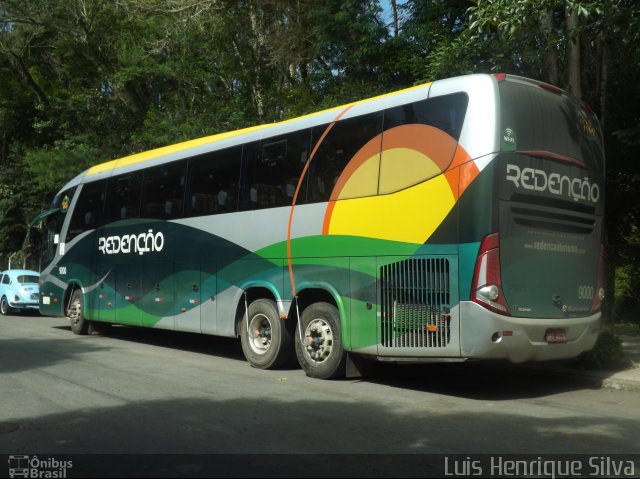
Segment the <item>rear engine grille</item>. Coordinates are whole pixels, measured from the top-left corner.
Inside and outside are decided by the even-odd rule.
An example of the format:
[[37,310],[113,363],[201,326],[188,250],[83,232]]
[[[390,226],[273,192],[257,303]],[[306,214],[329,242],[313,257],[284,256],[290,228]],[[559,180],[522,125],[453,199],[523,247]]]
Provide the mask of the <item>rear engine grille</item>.
[[520,195],[515,195],[510,202],[511,217],[516,224],[527,227],[557,232],[581,234],[589,234],[593,232],[596,222],[595,209],[581,205],[575,205],[571,203],[530,197],[525,198]]
[[380,269],[382,345],[386,347],[405,347],[428,348],[446,347],[450,340],[450,289],[449,260],[440,258],[431,258],[425,259],[417,258],[402,261],[384,266]]

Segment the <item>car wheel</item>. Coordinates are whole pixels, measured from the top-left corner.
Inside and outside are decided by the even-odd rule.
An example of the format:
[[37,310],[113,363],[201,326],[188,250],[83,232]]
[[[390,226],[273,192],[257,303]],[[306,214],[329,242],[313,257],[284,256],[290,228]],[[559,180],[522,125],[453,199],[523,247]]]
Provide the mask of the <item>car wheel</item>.
[[4,316],[9,315],[11,311],[7,298],[4,295],[0,301],[0,313]]

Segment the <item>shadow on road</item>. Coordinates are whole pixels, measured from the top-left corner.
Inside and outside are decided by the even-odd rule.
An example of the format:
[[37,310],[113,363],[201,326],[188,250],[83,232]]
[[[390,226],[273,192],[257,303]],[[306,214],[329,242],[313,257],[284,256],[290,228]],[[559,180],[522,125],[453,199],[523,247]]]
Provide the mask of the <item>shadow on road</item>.
[[[285,398],[263,397],[256,391],[256,397],[227,400],[189,398],[132,402],[122,406],[98,408],[87,407],[74,412],[19,419],[17,430],[1,435],[0,453],[14,454],[20,451],[53,454],[133,454],[129,458],[81,456],[74,465],[73,476],[90,476],[156,477],[193,476],[208,477],[257,475],[261,477],[285,476],[290,477],[343,477],[347,473],[361,477],[379,476],[394,477],[425,476],[429,471],[414,469],[425,465],[416,459],[429,454],[502,454],[525,453],[562,455],[579,453],[618,454],[636,450],[638,422],[612,416],[597,418],[568,413],[550,417],[506,413],[496,410],[474,413],[454,409],[425,407],[419,413],[365,400],[356,402],[323,400],[289,401]],[[351,454],[340,458],[322,457],[326,454]],[[385,454],[388,458],[368,458],[368,454]],[[165,457],[137,456],[141,454],[163,454]],[[182,454],[208,454],[201,457],[179,456]],[[235,456],[215,456],[228,453]]]
[[547,371],[541,371],[529,367],[499,362],[488,362],[486,363],[440,363],[420,365],[379,365],[376,369],[376,375],[369,380],[393,387],[440,394],[470,399],[495,401],[542,397],[560,393],[581,390],[586,388],[599,389],[598,380],[591,380],[587,383],[579,376],[552,374]]
[[[502,362],[475,363],[438,363],[419,365],[402,365],[374,364],[373,375],[362,380],[393,387],[479,400],[509,400],[523,398],[543,397],[559,393],[599,387],[593,380],[586,384],[580,376],[560,375]],[[114,340],[119,340],[183,351],[192,352],[245,362],[239,340],[208,335],[122,326],[113,326],[101,331],[101,335]],[[284,370],[301,369],[295,365]],[[59,329],[70,329],[58,326]]]
[[88,353],[102,351],[110,349],[107,345],[61,339],[41,338],[13,338],[0,340],[0,373],[12,373],[42,368],[56,363],[65,361]]
[[245,362],[239,339],[183,332],[114,325],[100,330],[99,334],[108,338],[178,350],[211,355]]

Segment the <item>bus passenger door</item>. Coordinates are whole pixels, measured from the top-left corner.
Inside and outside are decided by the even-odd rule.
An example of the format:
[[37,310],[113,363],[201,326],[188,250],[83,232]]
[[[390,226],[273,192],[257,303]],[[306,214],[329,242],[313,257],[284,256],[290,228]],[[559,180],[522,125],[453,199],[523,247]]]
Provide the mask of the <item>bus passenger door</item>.
[[142,325],[146,327],[155,327],[163,329],[175,329],[174,314],[175,316],[175,298],[173,268],[173,262],[166,263],[149,263],[144,266],[142,281],[142,289],[144,296],[141,301],[142,317]]

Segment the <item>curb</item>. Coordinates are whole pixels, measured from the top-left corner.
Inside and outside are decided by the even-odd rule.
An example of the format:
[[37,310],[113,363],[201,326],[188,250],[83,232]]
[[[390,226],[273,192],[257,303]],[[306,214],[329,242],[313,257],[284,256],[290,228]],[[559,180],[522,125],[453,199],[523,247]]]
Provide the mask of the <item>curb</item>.
[[[574,381],[579,382],[594,388],[616,390],[634,392],[640,392],[640,380],[630,379],[615,377],[616,373],[614,373],[610,376],[606,376],[606,373],[601,373],[589,374],[582,371],[575,371],[568,369],[541,369],[532,368],[530,369],[542,374],[547,374],[559,377],[565,377]],[[640,370],[637,371],[640,379]]]
[[640,382],[632,380],[621,379],[615,378],[607,378],[602,380],[602,388],[636,392],[640,392]]

